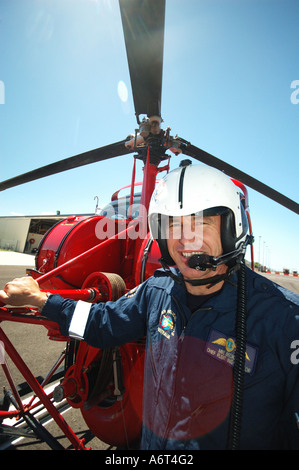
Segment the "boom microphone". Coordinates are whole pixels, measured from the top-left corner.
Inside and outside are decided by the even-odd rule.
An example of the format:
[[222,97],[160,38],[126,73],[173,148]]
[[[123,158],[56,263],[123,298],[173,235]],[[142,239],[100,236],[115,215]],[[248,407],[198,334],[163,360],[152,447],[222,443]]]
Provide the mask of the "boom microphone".
[[189,267],[197,270],[204,271],[207,269],[211,268],[215,271],[217,264],[215,264],[215,258],[211,256],[204,254],[194,254],[189,258],[187,263]]
[[218,265],[224,264],[238,257],[243,258],[245,254],[245,252],[247,245],[252,244],[255,238],[251,235],[248,235],[244,243],[237,249],[233,251],[217,257],[215,257],[205,254],[195,254],[190,257],[187,262],[188,266],[196,270],[204,271],[207,269],[211,269],[215,271]]

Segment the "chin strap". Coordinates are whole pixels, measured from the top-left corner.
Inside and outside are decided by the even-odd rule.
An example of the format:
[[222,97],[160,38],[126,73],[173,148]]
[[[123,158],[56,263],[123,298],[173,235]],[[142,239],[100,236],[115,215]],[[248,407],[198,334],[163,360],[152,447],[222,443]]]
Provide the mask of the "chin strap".
[[166,274],[170,277],[175,281],[182,285],[186,282],[190,283],[193,287],[194,286],[208,285],[208,288],[210,288],[214,285],[220,282],[229,278],[232,274],[240,269],[240,265],[239,263],[228,269],[226,273],[220,275],[216,275],[208,278],[202,279],[192,279],[188,280],[173,273],[162,257],[159,260]]
[[193,286],[208,285],[208,288],[210,288],[214,285],[224,280],[227,280],[232,274],[240,269],[240,265],[239,263],[231,267],[230,267],[226,273],[220,275],[216,275],[208,278],[203,279],[199,279],[189,280],[185,279],[185,283],[186,282],[190,283]]

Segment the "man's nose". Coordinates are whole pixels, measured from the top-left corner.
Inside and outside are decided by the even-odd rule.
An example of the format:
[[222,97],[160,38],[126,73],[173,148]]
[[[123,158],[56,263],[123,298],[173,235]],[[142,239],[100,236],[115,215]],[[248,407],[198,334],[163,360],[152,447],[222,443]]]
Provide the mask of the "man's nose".
[[186,230],[182,230],[181,232],[180,241],[183,243],[194,242],[195,240],[195,233],[191,231]]
[[192,249],[195,247],[198,249],[200,249],[203,243],[203,237],[202,228],[198,227],[191,226],[187,224],[184,226],[182,226],[180,241],[186,248],[187,249]]

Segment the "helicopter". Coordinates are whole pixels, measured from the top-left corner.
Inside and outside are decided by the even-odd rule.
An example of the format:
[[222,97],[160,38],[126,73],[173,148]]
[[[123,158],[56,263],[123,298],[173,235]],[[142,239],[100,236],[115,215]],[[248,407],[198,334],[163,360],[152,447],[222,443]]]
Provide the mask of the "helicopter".
[[[156,242],[151,238],[147,224],[147,211],[159,174],[164,171],[168,172],[171,154],[189,157],[220,170],[228,175],[242,192],[251,231],[247,186],[298,214],[299,204],[253,177],[199,148],[180,136],[172,136],[170,128],[162,129],[161,101],[165,12],[165,0],[119,0],[121,16],[138,130],[119,141],[33,170],[0,183],[1,191],[61,172],[120,156],[133,154],[132,182],[129,186],[130,194],[124,198],[114,193],[110,204],[94,216],[71,216],[53,226],[45,235],[38,248],[35,269],[28,269],[27,273],[37,280],[42,290],[59,294],[64,297],[91,302],[104,302],[117,299],[124,294],[128,294],[160,267],[160,253]],[[65,352],[54,370],[64,361],[64,375],[53,393],[54,401],[58,403],[65,398],[71,407],[79,409],[90,430],[101,440],[115,446],[128,447],[138,440],[142,423],[141,415],[142,403],[143,361],[145,346],[144,340],[103,351],[91,347],[84,342],[62,336],[57,326],[29,307],[19,308],[1,307],[0,320],[43,325],[48,331],[49,339],[67,343]],[[41,386],[36,380],[1,329],[0,339],[5,346],[5,351],[15,362],[36,395],[69,439],[75,449],[84,448],[84,443],[78,439],[63,419]],[[33,418],[30,412],[35,403],[25,407],[21,403],[8,371],[2,364],[12,389],[17,411],[12,413],[6,409],[0,411],[0,418],[23,415],[37,434],[43,437],[53,449],[60,446],[53,439]],[[135,181],[135,168],[137,159],[144,165],[142,185]]]

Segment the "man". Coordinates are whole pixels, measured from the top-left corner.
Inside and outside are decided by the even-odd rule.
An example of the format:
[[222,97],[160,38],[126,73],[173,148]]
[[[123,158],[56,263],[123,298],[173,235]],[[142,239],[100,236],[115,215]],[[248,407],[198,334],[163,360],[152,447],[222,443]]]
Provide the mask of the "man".
[[299,338],[299,297],[262,277],[244,266],[244,256],[247,244],[252,241],[248,235],[247,219],[238,188],[222,172],[200,165],[189,165],[170,172],[155,190],[149,209],[149,223],[152,235],[160,246],[162,270],[158,270],[152,277],[117,301],[92,305],[42,293],[34,279],[24,278],[8,283],[0,294],[0,301],[15,305],[32,305],[40,308],[48,318],[58,323],[63,334],[81,338],[93,346],[104,348],[122,344],[146,336],[146,350],[144,379],[142,449],[172,449],[179,450],[236,448],[245,449],[299,449],[299,434],[296,421],[296,413],[299,409],[299,367],[294,348]]

